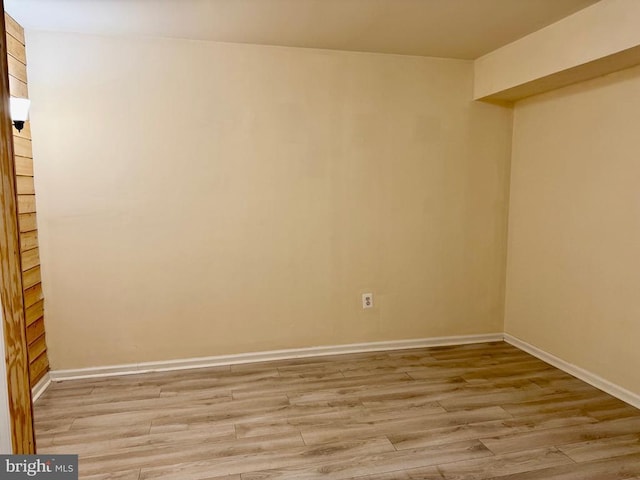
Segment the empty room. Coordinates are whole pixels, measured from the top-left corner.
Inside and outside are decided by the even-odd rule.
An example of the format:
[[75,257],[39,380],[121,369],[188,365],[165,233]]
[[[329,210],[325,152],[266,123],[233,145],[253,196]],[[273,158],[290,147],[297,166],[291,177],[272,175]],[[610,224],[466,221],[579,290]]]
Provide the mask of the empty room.
[[0,375],[0,477],[100,480],[342,480],[640,480],[640,4],[637,0],[1,0],[3,4],[0,229],[2,328]]

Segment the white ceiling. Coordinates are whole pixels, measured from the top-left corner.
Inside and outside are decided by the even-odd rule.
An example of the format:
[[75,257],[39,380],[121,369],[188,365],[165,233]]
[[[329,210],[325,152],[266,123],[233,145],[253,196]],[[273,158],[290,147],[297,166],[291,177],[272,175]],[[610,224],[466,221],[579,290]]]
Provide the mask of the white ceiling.
[[5,0],[6,10],[28,29],[107,34],[155,36],[248,43],[472,59],[476,58],[596,2],[598,0]]

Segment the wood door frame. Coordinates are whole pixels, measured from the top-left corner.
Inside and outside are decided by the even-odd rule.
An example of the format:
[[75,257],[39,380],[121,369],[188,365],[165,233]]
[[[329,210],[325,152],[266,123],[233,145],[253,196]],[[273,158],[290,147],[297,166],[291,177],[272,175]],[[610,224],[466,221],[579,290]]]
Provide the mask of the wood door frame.
[[35,454],[35,440],[31,391],[29,377],[29,365],[25,323],[24,300],[22,281],[22,266],[20,250],[13,138],[13,130],[9,113],[9,88],[4,2],[0,0],[2,15],[0,22],[0,254],[0,300],[2,311],[6,367],[12,448],[14,454]]

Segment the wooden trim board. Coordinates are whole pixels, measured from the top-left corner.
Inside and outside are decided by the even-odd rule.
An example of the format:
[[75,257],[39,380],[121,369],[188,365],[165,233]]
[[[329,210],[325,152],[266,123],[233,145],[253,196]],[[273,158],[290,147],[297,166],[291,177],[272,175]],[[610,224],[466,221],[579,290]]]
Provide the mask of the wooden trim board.
[[[13,131],[8,110],[9,102],[9,91],[5,25],[5,15],[0,20],[0,207],[0,254],[2,261],[0,268],[0,298],[4,331],[5,357],[8,388],[8,397],[12,436],[12,449],[14,454],[31,454],[35,452],[35,439],[33,427],[33,416],[29,374],[29,366],[26,337],[25,315],[22,282],[14,155]],[[4,2],[0,0],[0,8]]]
[[[27,310],[27,328],[34,321],[40,321],[38,337],[28,336],[28,350],[30,386],[34,387],[49,369],[46,341],[44,310],[41,305],[44,302],[41,283],[39,249],[36,216],[36,201],[33,166],[30,124],[28,120],[20,133],[13,127],[14,151],[20,243],[22,256],[24,303]],[[26,49],[24,43],[24,28],[5,12],[4,16],[8,31],[5,37],[9,47],[8,66],[10,95],[28,98],[26,64]],[[29,318],[29,308],[38,303],[39,318]],[[27,333],[33,334],[33,330]]]

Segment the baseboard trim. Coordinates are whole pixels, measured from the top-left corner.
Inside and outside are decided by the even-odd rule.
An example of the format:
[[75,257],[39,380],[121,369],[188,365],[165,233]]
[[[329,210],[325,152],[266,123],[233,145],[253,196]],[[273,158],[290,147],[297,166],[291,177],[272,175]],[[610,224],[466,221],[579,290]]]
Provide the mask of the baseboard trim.
[[520,339],[509,334],[504,333],[504,341],[568,373],[601,390],[637,408],[640,408],[640,396],[589,371],[570,363]]
[[473,335],[440,337],[416,339],[301,348],[195,358],[89,368],[50,371],[32,388],[32,397],[34,402],[45,392],[51,382],[75,379],[105,377],[155,372],[179,370],[271,361],[344,354],[432,347],[504,341],[544,361],[635,407],[640,409],[640,396],[595,374],[562,359],[507,333],[494,333]]
[[44,393],[51,383],[52,379],[49,371],[36,383],[32,389],[32,402],[34,402]]
[[323,346],[249,353],[163,361],[89,368],[50,371],[50,378],[53,382],[74,379],[104,377],[164,371],[178,370],[261,362],[341,354],[369,352],[468,344],[490,342],[503,340],[503,333],[440,337],[406,340],[376,342],[329,346]]

